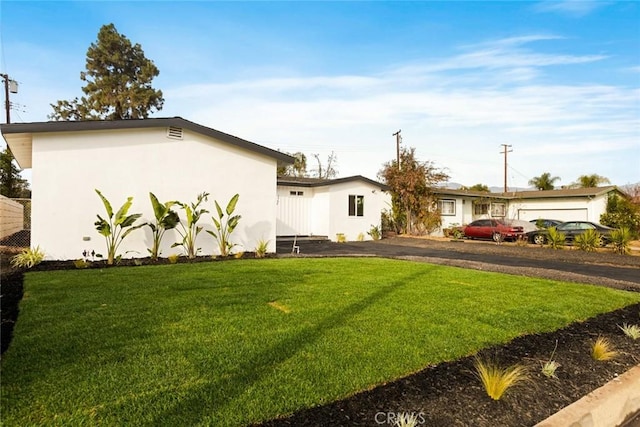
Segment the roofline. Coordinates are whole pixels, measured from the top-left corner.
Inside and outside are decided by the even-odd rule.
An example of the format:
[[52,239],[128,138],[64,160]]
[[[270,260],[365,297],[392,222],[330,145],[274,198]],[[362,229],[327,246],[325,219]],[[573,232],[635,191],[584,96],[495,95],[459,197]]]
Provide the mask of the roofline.
[[434,193],[442,195],[461,196],[510,200],[519,199],[534,199],[557,198],[561,198],[594,197],[606,194],[612,191],[616,191],[627,197],[626,193],[619,189],[616,185],[612,186],[568,189],[544,190],[531,190],[502,193],[479,192],[473,191],[435,188]]
[[304,181],[296,181],[294,177],[278,177],[277,181],[277,185],[285,186],[304,187],[310,188],[315,187],[319,187],[332,185],[355,181],[363,181],[377,187],[385,191],[389,190],[388,186],[379,182],[372,180],[361,175],[357,175],[348,177],[332,179],[317,179],[319,180],[314,182]]
[[181,127],[203,135],[211,137],[233,145],[266,155],[284,163],[292,164],[295,160],[292,156],[217,130],[192,122],[181,117],[172,117],[168,118],[158,118],[115,120],[66,121],[59,121],[1,124],[0,131],[3,135],[8,134],[22,134],[88,131],[117,130],[122,129],[137,129],[161,127]]

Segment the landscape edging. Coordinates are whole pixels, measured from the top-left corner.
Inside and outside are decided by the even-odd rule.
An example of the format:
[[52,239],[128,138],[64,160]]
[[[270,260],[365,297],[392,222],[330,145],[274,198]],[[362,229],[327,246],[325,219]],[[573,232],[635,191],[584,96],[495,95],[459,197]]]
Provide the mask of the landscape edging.
[[640,411],[640,364],[636,366],[575,402],[566,407],[539,423],[534,427],[586,427],[590,426],[609,427],[619,426],[634,414]]

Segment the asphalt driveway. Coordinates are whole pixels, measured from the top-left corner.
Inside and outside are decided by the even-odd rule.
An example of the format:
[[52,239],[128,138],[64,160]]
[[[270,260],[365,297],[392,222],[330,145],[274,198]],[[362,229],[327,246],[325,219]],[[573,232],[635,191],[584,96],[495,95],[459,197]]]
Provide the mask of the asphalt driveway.
[[297,241],[300,248],[299,254],[291,255],[292,242],[283,242],[278,244],[277,253],[283,256],[374,256],[440,264],[520,275],[595,284],[636,291],[640,291],[640,256],[620,255],[610,252],[589,253],[569,248],[562,250],[555,250],[531,245],[523,246],[506,243],[500,245],[490,242],[479,242],[465,241],[455,242],[414,238],[397,237],[378,241],[339,243],[323,241]]

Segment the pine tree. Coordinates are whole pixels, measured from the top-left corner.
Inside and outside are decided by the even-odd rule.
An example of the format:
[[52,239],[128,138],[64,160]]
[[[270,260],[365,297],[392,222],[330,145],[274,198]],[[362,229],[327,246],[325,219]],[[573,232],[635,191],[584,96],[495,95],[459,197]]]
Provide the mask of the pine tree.
[[86,70],[79,76],[86,84],[82,89],[85,96],[68,101],[63,100],[51,105],[54,111],[48,118],[55,120],[110,120],[147,118],[152,110],[161,110],[164,102],[162,91],[154,89],[151,85],[152,79],[160,73],[154,62],[146,58],[140,44],[132,45],[131,41],[117,31],[113,24],[103,25],[99,32],[97,41],[91,44],[87,51]]
[[20,175],[21,170],[17,167],[14,161],[14,157],[7,146],[0,154],[0,194],[6,197],[13,198],[21,198],[30,197],[30,193],[28,181],[22,178]]

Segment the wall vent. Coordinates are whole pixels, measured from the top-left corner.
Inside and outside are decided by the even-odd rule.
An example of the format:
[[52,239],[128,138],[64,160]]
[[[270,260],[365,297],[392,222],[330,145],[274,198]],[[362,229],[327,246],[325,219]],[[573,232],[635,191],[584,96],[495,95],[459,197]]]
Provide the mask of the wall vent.
[[183,129],[179,127],[168,127],[167,132],[167,137],[171,139],[175,139],[182,140],[183,138]]

